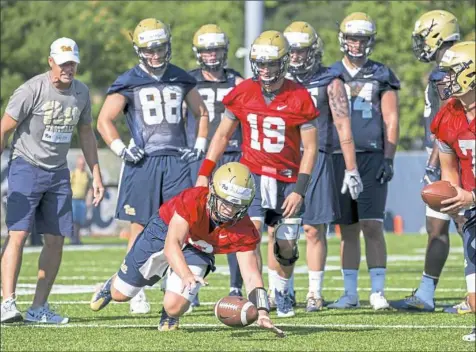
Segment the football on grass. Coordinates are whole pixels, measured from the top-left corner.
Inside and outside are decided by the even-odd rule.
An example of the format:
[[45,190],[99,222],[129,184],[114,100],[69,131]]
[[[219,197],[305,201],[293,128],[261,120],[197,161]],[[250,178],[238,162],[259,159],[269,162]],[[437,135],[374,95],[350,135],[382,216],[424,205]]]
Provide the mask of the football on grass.
[[422,198],[425,203],[431,208],[436,211],[441,211],[439,210],[445,207],[445,206],[441,204],[441,201],[451,198],[456,197],[457,193],[456,189],[447,181],[436,181],[424,187],[421,193]]
[[215,311],[215,316],[225,325],[233,327],[242,327],[247,326],[256,321],[258,317],[258,313],[257,309],[253,303],[242,297],[232,296],[228,296],[221,299],[216,303],[214,311]]

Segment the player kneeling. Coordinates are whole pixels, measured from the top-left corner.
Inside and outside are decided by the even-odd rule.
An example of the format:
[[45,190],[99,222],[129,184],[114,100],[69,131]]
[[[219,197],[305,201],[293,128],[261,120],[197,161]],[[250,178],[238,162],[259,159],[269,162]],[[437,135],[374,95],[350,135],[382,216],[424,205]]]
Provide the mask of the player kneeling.
[[214,270],[214,255],[236,252],[239,265],[249,296],[249,300],[254,303],[259,311],[258,326],[266,328],[275,329],[269,315],[268,298],[259,269],[256,251],[261,236],[246,213],[255,195],[255,182],[248,168],[240,163],[232,162],[221,166],[215,173],[209,187],[198,187],[187,189],[161,206],[157,215],[153,216],[138,237],[117,273],[104,283],[99,291],[92,296],[90,306],[93,311],[100,311],[112,300],[120,302],[130,301],[145,285],[152,286],[167,274],[166,287],[159,330],[174,330],[178,328],[178,319],[186,312],[201,286],[206,284],[204,278],[209,272]]

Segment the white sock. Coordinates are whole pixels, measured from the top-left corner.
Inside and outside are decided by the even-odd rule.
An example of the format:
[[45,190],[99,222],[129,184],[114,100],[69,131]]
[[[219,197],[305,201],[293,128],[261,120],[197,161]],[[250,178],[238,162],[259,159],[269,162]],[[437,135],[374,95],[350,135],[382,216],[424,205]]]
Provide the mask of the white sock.
[[268,268],[268,286],[270,291],[273,292],[274,292],[275,286],[276,277],[278,276],[277,271],[276,271],[272,269]]
[[280,292],[284,292],[289,290],[289,282],[290,280],[286,278],[284,278],[278,275],[276,275],[275,282],[275,289]]
[[322,290],[323,283],[324,271],[309,271],[309,292],[314,292],[316,297],[317,298],[321,298]]
[[368,270],[370,271],[369,272],[371,283],[371,293],[374,293],[379,292],[383,294],[384,293],[384,289],[386,272],[386,268],[372,268]]
[[358,270],[350,269],[342,269],[343,278],[344,282],[344,287],[345,293],[346,295],[357,296],[357,292]]

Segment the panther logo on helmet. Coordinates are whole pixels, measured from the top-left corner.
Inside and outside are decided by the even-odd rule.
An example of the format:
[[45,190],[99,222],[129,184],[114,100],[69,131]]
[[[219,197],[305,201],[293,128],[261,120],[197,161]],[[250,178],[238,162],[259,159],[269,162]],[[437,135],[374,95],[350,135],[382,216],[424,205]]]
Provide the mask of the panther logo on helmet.
[[[265,88],[269,88],[273,84],[284,78],[287,71],[289,60],[289,43],[283,34],[277,31],[271,31],[273,30],[263,32],[256,38],[251,47],[249,57],[253,74],[253,79],[259,81]],[[270,68],[277,67],[276,72],[272,73]]]
[[[216,170],[211,181],[210,188],[210,192],[208,200],[208,207],[219,223],[226,223],[231,222],[233,224],[242,219],[247,213],[247,211],[253,200],[255,195],[255,184],[254,179],[249,170],[245,165],[237,162],[232,162],[223,165]],[[226,215],[222,210],[223,206],[229,209]]]
[[229,41],[225,32],[218,26],[214,24],[207,24],[198,29],[193,38],[193,50],[195,53],[197,59],[197,63],[203,69],[211,72],[218,71],[226,67]]
[[[134,49],[139,58],[141,63],[149,69],[155,72],[165,70],[165,69],[171,58],[171,34],[167,25],[160,21],[154,18],[149,18],[141,21],[139,23],[136,27],[133,34],[131,35]],[[154,64],[155,59],[153,58],[157,55],[159,58],[158,62]]]
[[446,72],[445,77],[437,83],[438,91],[441,99],[445,100],[453,96],[461,96],[476,88],[476,58],[475,60],[476,44],[474,41],[468,41],[466,42],[461,42],[454,45],[445,52],[439,65],[440,70]]
[[454,42],[460,40],[460,32],[458,23],[456,17],[448,11],[440,10],[434,10],[424,14],[416,21],[413,33],[412,34],[412,46],[413,52],[417,59],[423,62],[430,62],[435,60],[435,52],[446,42]]

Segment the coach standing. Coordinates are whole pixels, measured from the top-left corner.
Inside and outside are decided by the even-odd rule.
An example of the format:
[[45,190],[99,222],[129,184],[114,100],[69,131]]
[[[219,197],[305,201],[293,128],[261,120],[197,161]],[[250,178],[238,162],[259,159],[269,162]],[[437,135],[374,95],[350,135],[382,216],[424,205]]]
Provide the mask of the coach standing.
[[98,160],[96,139],[92,128],[91,105],[88,86],[73,78],[80,60],[78,45],[70,38],[60,38],[52,43],[48,60],[51,70],[34,77],[22,85],[15,91],[10,99],[1,122],[0,154],[2,152],[9,135],[14,131],[8,179],[9,185],[7,204],[6,224],[9,232],[3,250],[1,262],[1,275],[3,299],[1,306],[1,323],[15,322],[24,319],[16,306],[15,290],[22,260],[23,246],[34,221],[38,231],[44,234],[44,245],[39,258],[39,267],[38,280],[32,305],[27,311],[25,320],[31,322],[61,324],[67,323],[69,319],[58,315],[49,308],[47,300],[61,263],[64,236],[71,236],[73,231],[72,216],[72,193],[70,183],[70,173],[67,167],[67,157],[74,129],[77,124],[81,148],[93,176],[94,203],[96,207],[102,199],[104,193]]

